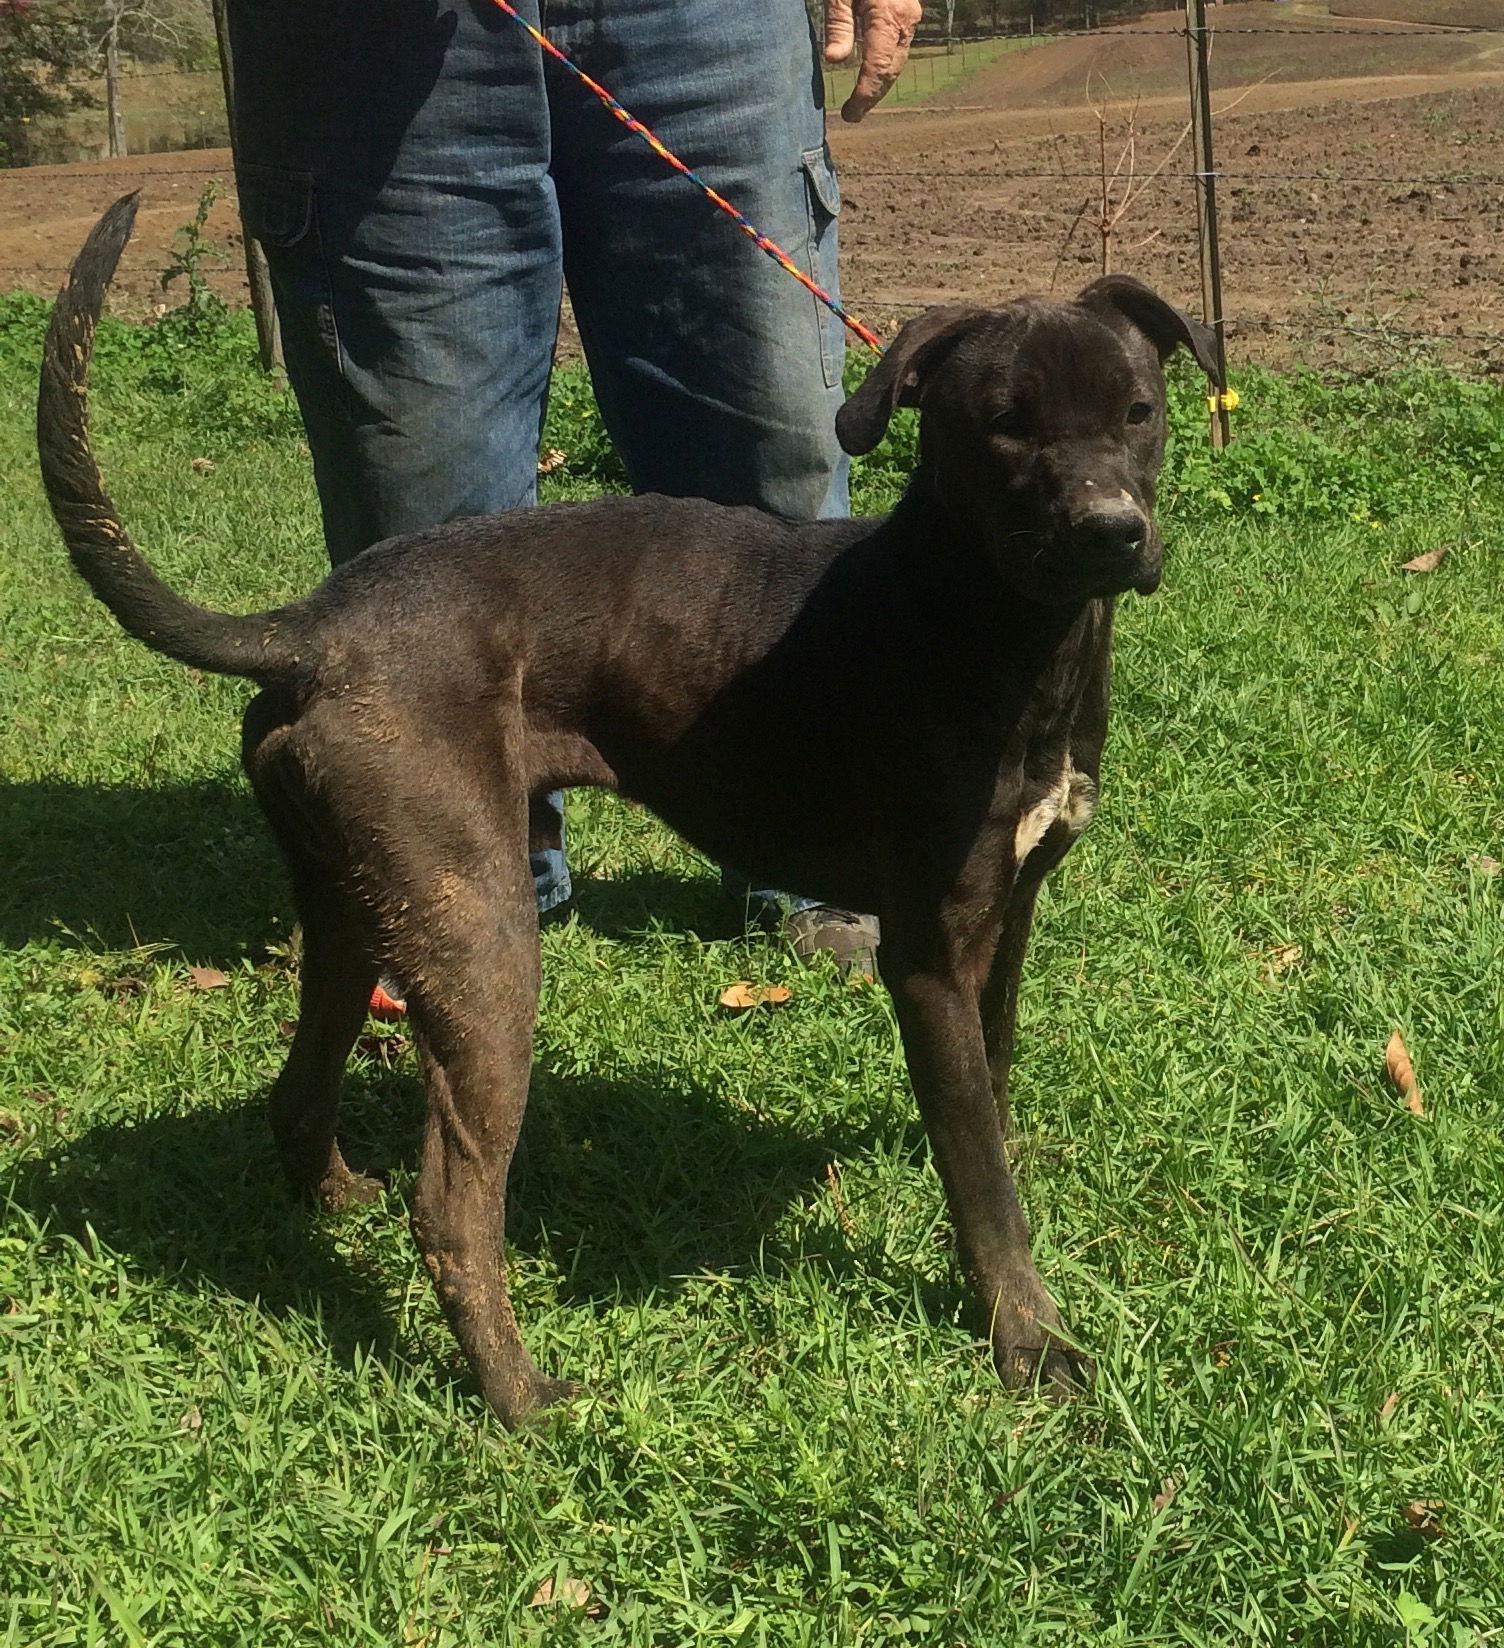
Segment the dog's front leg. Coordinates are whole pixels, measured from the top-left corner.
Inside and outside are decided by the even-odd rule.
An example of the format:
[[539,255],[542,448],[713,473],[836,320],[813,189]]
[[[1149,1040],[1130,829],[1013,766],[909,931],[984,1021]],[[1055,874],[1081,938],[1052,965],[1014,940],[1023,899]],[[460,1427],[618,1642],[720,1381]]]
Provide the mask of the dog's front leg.
[[997,948],[982,994],[981,1010],[991,1089],[1001,1128],[1006,1139],[1010,1121],[1009,1085],[1016,1020],[1020,976],[1030,933],[1040,881],[1036,879],[1017,885],[1011,894]]
[[977,988],[947,968],[904,967],[902,951],[885,937],[884,975],[892,991],[912,1081],[950,1207],[962,1268],[979,1297],[998,1372],[1007,1385],[1026,1385],[1037,1376],[1058,1395],[1078,1380],[1077,1357],[1057,1336],[1061,1321],[1032,1261],[1027,1226],[1005,1153],[1003,1129],[992,1091]]

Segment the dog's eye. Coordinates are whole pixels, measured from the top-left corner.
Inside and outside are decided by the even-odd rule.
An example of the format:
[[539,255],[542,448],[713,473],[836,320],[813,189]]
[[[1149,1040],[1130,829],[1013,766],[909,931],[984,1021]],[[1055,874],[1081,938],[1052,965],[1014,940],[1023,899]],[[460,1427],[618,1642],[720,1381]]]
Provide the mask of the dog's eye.
[[1141,424],[1147,421],[1153,413],[1153,405],[1146,401],[1135,401],[1130,407],[1127,413],[1126,420],[1129,424]]

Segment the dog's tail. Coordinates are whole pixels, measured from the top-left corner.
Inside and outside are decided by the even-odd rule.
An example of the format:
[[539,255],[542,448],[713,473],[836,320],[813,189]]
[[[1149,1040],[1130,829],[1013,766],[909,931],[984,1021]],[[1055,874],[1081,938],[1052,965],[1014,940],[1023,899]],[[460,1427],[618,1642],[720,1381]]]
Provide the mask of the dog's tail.
[[44,486],[74,566],[127,631],[153,649],[199,669],[251,678],[265,685],[289,682],[301,673],[299,624],[291,610],[239,616],[211,612],[184,599],[162,582],[133,543],[104,487],[89,440],[87,386],[95,333],[107,288],[134,223],[139,195],[131,193],[111,206],[93,229],[75,261],[54,310],[45,343],[38,406],[38,442]]

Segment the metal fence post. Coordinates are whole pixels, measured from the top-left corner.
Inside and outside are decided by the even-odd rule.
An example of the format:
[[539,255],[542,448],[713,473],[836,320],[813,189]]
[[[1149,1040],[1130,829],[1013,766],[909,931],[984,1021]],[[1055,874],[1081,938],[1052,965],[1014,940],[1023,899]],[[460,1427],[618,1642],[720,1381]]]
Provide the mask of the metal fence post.
[[1227,384],[1225,339],[1209,81],[1209,32],[1206,21],[1206,0],[1185,0],[1192,134],[1195,157],[1196,197],[1204,321],[1214,332],[1219,383],[1211,404],[1211,436],[1213,447],[1225,447],[1231,439],[1229,411],[1222,394]]

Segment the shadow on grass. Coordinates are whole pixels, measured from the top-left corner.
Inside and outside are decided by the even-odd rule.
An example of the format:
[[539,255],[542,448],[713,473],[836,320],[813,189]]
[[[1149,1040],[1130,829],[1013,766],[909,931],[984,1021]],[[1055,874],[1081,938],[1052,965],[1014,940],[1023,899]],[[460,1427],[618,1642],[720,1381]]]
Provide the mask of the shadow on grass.
[[228,778],[156,787],[54,783],[0,784],[0,852],[7,869],[0,891],[0,944],[12,948],[70,933],[102,949],[123,950],[152,944],[168,944],[195,962],[227,964],[264,942],[291,919],[285,876],[272,840],[247,789]]
[[639,870],[604,880],[576,874],[572,910],[582,924],[601,937],[626,941],[658,926],[697,933],[705,940],[731,939],[741,936],[748,924],[745,900],[734,898],[712,876],[684,877],[663,871]]
[[[420,1084],[404,1063],[389,1071],[366,1070],[350,1083],[342,1137],[351,1162],[388,1175],[389,1193],[374,1210],[324,1217],[296,1205],[281,1179],[260,1104],[186,1110],[97,1127],[48,1156],[17,1164],[9,1197],[54,1231],[86,1239],[86,1226],[132,1269],[166,1276],[187,1291],[219,1290],[253,1301],[270,1312],[315,1318],[335,1353],[348,1362],[357,1349],[387,1354],[397,1336],[396,1298],[422,1267],[406,1235],[406,1203],[418,1154],[421,1114]],[[676,1289],[687,1276],[779,1263],[767,1237],[792,1202],[821,1193],[826,1162],[860,1146],[860,1139],[816,1136],[747,1112],[695,1086],[663,1087],[555,1074],[538,1065],[508,1199],[508,1238],[513,1250],[558,1272],[560,1301],[590,1309]],[[838,1273],[862,1270],[863,1260],[837,1241],[820,1254]],[[402,1227],[397,1271],[385,1232],[371,1233],[370,1221]]]
[[[166,944],[196,963],[226,965],[286,931],[293,918],[284,867],[252,796],[238,777],[159,787],[0,782],[0,858],[8,872],[0,881],[0,946],[13,948],[70,934],[105,951]],[[746,906],[708,877],[687,878],[657,871],[634,871],[612,880],[578,876],[573,907],[580,921],[602,937],[626,940],[660,926],[697,932],[706,939],[736,938],[746,927]]]

